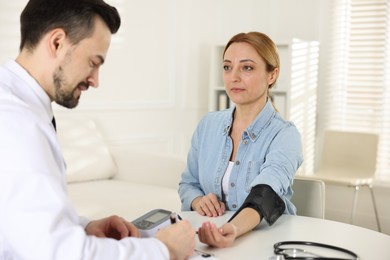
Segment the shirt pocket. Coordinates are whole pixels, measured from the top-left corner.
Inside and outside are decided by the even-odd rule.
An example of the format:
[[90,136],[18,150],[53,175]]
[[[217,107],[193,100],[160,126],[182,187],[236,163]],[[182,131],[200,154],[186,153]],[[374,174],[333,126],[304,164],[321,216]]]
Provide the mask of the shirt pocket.
[[247,172],[246,175],[245,190],[248,194],[249,193],[251,189],[251,185],[254,179],[260,174],[260,170],[263,163],[262,161],[252,161],[252,160],[248,162]]

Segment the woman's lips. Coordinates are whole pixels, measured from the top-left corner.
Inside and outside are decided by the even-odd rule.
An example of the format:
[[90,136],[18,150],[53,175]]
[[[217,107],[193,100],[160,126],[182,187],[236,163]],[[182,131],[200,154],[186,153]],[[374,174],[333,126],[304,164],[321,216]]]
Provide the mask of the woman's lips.
[[241,88],[233,88],[232,87],[231,92],[235,93],[239,93],[245,91],[245,89]]

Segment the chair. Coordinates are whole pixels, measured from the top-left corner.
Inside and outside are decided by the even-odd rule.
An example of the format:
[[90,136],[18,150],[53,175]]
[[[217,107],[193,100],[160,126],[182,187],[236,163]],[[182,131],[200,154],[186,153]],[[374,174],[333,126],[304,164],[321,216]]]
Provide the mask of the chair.
[[327,130],[325,132],[322,152],[319,169],[314,173],[314,177],[321,179],[327,183],[331,183],[354,188],[354,192],[350,223],[353,224],[357,206],[358,192],[361,187],[368,187],[371,195],[378,231],[381,231],[377,210],[373,189],[373,179],[375,175],[376,167],[376,160],[378,141],[377,134]]
[[297,176],[294,180],[292,188],[294,192],[291,201],[297,208],[297,215],[304,216],[319,218],[324,219],[325,215],[325,184],[322,180],[312,179],[304,179]]

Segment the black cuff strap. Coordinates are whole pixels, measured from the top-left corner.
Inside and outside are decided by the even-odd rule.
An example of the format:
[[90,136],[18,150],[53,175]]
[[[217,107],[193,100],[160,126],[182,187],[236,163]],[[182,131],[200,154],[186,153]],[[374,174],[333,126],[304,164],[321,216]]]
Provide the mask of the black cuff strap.
[[229,223],[242,209],[247,208],[252,208],[258,212],[268,223],[270,225],[274,224],[278,218],[282,215],[286,207],[284,202],[269,185],[263,184],[259,184],[252,188],[249,194],[243,204],[229,220]]

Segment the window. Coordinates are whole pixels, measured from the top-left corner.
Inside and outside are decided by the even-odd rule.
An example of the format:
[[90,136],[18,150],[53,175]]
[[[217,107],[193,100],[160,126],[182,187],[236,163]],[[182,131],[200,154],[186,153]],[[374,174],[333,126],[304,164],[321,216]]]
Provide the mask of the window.
[[377,165],[377,178],[390,179],[390,28],[390,13],[389,0],[340,0],[334,2],[332,32],[333,38],[331,43],[330,68],[327,84],[325,127],[331,129],[365,132],[373,132],[379,135],[379,143]]

